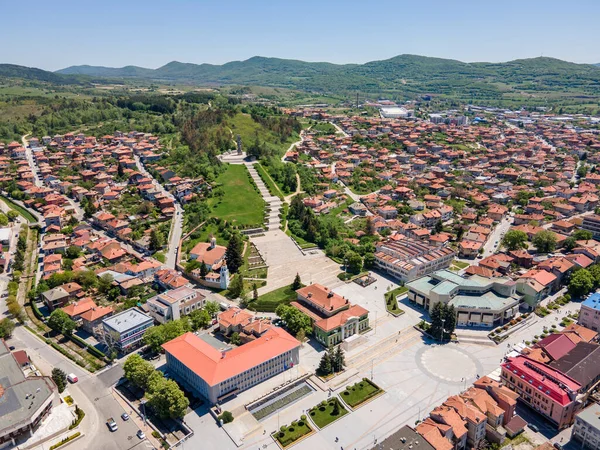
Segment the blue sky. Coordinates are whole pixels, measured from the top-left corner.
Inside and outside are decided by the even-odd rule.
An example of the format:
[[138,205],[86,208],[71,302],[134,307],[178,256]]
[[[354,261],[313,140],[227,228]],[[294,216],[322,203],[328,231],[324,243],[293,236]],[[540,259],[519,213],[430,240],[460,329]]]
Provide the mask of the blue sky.
[[280,0],[160,1],[156,0],[50,1],[31,0],[27,2],[2,0],[0,10],[3,17],[0,35],[0,62],[39,67],[50,70],[81,64],[113,66],[134,65],[155,68],[174,60],[185,62],[219,64],[233,60],[243,60],[255,55],[340,63],[359,63],[386,58],[405,53],[456,59],[464,61],[500,61],[544,55],[575,62],[600,63],[600,0],[573,0],[569,2],[552,0],[454,1],[307,0],[301,1]]

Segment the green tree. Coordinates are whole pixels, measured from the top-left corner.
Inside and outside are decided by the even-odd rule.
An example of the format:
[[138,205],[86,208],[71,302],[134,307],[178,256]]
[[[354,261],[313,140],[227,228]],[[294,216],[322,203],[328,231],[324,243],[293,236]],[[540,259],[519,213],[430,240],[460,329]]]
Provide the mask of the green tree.
[[98,291],[101,293],[106,294],[111,288],[114,280],[113,276],[109,273],[107,273],[98,278]]
[[218,415],[218,419],[222,421],[224,424],[233,422],[234,418],[231,412],[227,411],[223,411],[223,412],[219,417]]
[[203,309],[195,310],[190,313],[188,317],[189,317],[191,324],[192,330],[195,331],[202,328],[206,328],[211,322],[211,318],[208,312]]
[[48,320],[48,326],[53,329],[65,335],[70,335],[76,327],[76,323],[63,311],[58,309],[52,312]]
[[165,239],[163,234],[162,233],[158,228],[153,228],[150,234],[149,250],[153,251],[157,251],[162,249],[165,243]]
[[596,288],[600,287],[600,265],[598,264],[593,264],[587,269],[592,277],[594,281],[594,288]]
[[578,270],[572,275],[568,285],[568,290],[571,296],[575,298],[581,298],[586,296],[593,289],[594,285],[594,279],[588,270],[584,269]]
[[230,343],[234,345],[241,345],[241,339],[238,332],[235,332],[231,334],[230,339]]
[[200,277],[203,279],[205,279],[208,274],[208,269],[204,261],[202,261],[200,267]]
[[127,359],[123,365],[124,374],[125,378],[131,382],[136,386],[144,390],[148,389],[148,383],[150,378],[155,371],[154,366],[149,362],[145,360],[138,354],[132,354]]
[[335,396],[334,399],[334,403],[333,407],[332,412],[331,414],[334,416],[338,416],[340,413],[340,407],[338,399]]
[[444,329],[445,333],[449,336],[455,331],[456,325],[456,311],[454,305],[445,305],[444,318],[445,316]]
[[7,216],[3,213],[0,213],[0,226],[2,226],[4,227],[8,225],[9,220]]
[[[199,261],[195,259],[188,261],[185,266],[185,272],[189,274],[190,273],[191,273],[195,270],[200,268],[203,264]],[[206,269],[205,267],[205,271],[206,273]]]
[[333,367],[330,354],[328,349],[323,355],[321,359],[317,370],[320,375],[325,376],[329,375],[334,372],[333,371]]
[[555,234],[551,231],[547,230],[540,231],[534,236],[532,241],[538,252],[542,253],[546,253],[551,252],[555,250],[556,246],[557,239]]
[[160,352],[162,344],[167,341],[165,334],[164,328],[161,326],[150,327],[144,334],[143,337],[143,343],[151,348],[155,352]]
[[65,256],[70,259],[75,259],[77,258],[81,255],[81,251],[78,246],[70,245],[65,252]]
[[277,308],[276,311],[277,316],[281,318],[285,323],[288,330],[295,336],[302,328],[306,334],[310,333],[312,329],[310,318],[305,314],[293,307],[281,303]]
[[253,289],[253,300],[254,302],[258,301],[259,297],[257,285],[256,283],[253,283],[252,287]]
[[334,372],[341,372],[343,369],[345,365],[345,356],[341,346],[338,346],[335,351],[334,353],[332,350],[333,359],[332,357],[333,364],[332,364]]
[[225,253],[225,257],[228,268],[230,272],[234,274],[238,272],[239,268],[243,265],[243,243],[239,233],[235,232],[231,236]]
[[373,252],[366,252],[363,258],[363,265],[365,269],[369,269],[375,266],[375,257]]
[[348,266],[348,270],[352,273],[359,273],[362,268],[362,258],[358,253],[351,250],[351,251],[346,252],[344,258]]
[[228,287],[228,296],[231,298],[237,298],[242,296],[244,292],[244,285],[243,278],[241,274],[236,274],[231,281]]
[[502,241],[502,245],[510,251],[526,248],[526,244],[528,237],[526,233],[522,231],[518,230],[509,230],[505,235]]
[[301,328],[297,333],[296,335],[296,339],[302,344],[303,344],[306,338],[306,334],[305,330]]
[[594,237],[593,236],[592,232],[582,229],[577,229],[572,235],[573,238],[578,241],[581,240],[590,240]]
[[299,273],[297,273],[295,277],[291,286],[291,288],[294,292],[302,287],[302,285],[301,279]]
[[214,301],[207,301],[204,306],[204,310],[206,310],[211,317],[214,317],[220,310],[220,306],[218,302]]
[[435,234],[438,234],[442,232],[443,230],[443,225],[441,220],[438,220],[435,225],[434,228]]
[[186,318],[177,320],[173,320],[162,325],[164,332],[165,341],[167,342],[186,333],[186,332],[190,331],[190,327],[189,320]]
[[14,222],[19,215],[18,211],[10,210],[7,212],[7,215],[8,219],[12,222]]
[[59,393],[61,393],[65,390],[67,382],[67,375],[64,371],[59,368],[53,368],[51,374],[52,379],[56,385],[58,389]]
[[15,323],[8,317],[1,320],[0,321],[0,338],[3,339],[9,339],[12,335],[13,331],[15,327]]
[[432,336],[437,339],[443,339],[444,317],[444,306],[442,302],[439,302],[434,305],[430,315],[431,317],[431,325],[429,331]]
[[161,418],[166,419],[166,418],[177,419],[182,418],[185,414],[189,405],[189,401],[176,383],[172,380],[163,379],[154,386],[152,392],[147,392],[148,404]]
[[563,246],[566,251],[572,251],[577,245],[577,241],[575,237],[571,236],[570,236],[563,242]]

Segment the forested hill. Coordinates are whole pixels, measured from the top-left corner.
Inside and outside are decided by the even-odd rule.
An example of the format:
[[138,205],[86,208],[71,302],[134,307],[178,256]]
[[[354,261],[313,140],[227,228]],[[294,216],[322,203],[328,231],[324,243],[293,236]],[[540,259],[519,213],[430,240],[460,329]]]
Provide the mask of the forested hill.
[[359,64],[336,65],[328,63],[259,57],[219,65],[172,62],[154,70],[131,66],[118,69],[88,66],[75,66],[57,71],[62,74],[79,74],[128,78],[140,78],[206,84],[238,84],[286,87],[312,91],[341,92],[360,90],[367,92],[379,92],[402,91],[408,94],[428,91],[447,94],[497,90],[507,89],[542,90],[573,89],[594,95],[600,92],[600,67],[590,64],[577,64],[546,57],[518,60],[502,63],[466,63],[454,60],[410,55],[401,55],[390,59]]
[[78,76],[55,73],[40,69],[10,64],[0,64],[0,80],[3,78],[12,78],[45,82],[62,85],[63,84],[81,84],[85,82],[82,78]]

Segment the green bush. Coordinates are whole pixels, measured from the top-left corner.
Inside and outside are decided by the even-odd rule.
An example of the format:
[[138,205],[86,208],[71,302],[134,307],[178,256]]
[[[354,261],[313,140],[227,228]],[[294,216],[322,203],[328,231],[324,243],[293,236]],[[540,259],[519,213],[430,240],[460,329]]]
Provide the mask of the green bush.
[[230,423],[233,422],[234,418],[231,412],[227,411],[224,411],[219,417],[218,415],[219,420],[222,420],[224,424]]
[[77,406],[76,405],[75,413],[77,414],[77,418],[73,420],[72,424],[69,426],[69,430],[70,430],[78,426],[81,422],[85,416],[85,412]]
[[80,431],[76,433],[63,439],[59,442],[58,443],[51,446],[49,450],[53,450],[75,439],[81,435]]

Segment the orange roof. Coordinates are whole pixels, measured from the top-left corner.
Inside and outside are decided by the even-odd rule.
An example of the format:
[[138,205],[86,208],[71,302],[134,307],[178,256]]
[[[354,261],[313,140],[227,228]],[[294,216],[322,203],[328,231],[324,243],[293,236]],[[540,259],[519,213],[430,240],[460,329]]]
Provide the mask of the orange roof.
[[205,381],[209,386],[214,386],[239,374],[245,372],[262,363],[300,346],[299,341],[279,327],[272,327],[262,337],[227,352],[221,352],[214,348],[194,334],[189,332],[162,345],[164,350]]
[[219,324],[222,324],[227,327],[229,326],[245,324],[254,316],[246,311],[236,308],[229,308],[227,311],[221,312],[218,316],[218,320]]
[[360,317],[368,313],[369,311],[362,307],[358,305],[353,305],[348,309],[338,313],[331,317],[323,319],[316,321],[314,325],[320,328],[326,332],[332,330],[341,326],[347,322],[350,318],[355,317]]
[[346,305],[348,301],[343,297],[338,294],[336,294],[328,288],[317,283],[315,283],[297,290],[296,292],[310,302],[328,311],[334,311]]
[[426,441],[430,444],[437,450],[452,450],[453,446],[451,442],[443,436],[438,424],[435,423],[431,418],[427,418],[421,423],[417,426],[416,431],[425,438]]
[[217,245],[211,248],[211,243],[200,242],[190,251],[190,255],[194,255],[199,262],[203,262],[208,265],[213,265],[223,259],[227,250],[226,247]]
[[91,297],[87,297],[77,302],[68,305],[62,308],[61,309],[71,317],[77,316],[82,314],[91,309],[96,307],[96,303],[94,301]]
[[114,308],[111,306],[100,306],[98,307],[94,307],[85,312],[86,313],[81,314],[81,318],[86,321],[91,322],[108,315],[114,312]]

